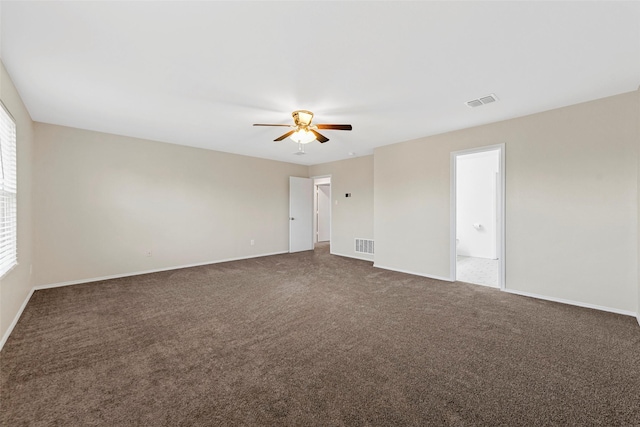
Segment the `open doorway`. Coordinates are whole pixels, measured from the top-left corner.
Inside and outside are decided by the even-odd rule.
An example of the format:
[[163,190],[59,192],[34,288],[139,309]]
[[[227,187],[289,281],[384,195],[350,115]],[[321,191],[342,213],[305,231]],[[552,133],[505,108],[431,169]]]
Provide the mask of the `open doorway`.
[[324,247],[329,248],[331,236],[331,176],[314,177],[314,222],[313,226],[314,234],[314,241],[315,247]]
[[452,231],[451,235],[452,255],[452,279],[466,282],[504,289],[504,145],[499,145],[452,153],[452,213],[451,217]]

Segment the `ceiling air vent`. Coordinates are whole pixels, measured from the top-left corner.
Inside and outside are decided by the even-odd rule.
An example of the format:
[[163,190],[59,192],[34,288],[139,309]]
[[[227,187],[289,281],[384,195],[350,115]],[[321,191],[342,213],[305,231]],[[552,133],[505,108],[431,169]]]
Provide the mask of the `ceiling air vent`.
[[484,96],[478,99],[471,100],[466,102],[466,105],[473,108],[476,107],[484,105],[490,103],[496,102],[498,99],[495,95],[496,94],[489,94],[491,95]]

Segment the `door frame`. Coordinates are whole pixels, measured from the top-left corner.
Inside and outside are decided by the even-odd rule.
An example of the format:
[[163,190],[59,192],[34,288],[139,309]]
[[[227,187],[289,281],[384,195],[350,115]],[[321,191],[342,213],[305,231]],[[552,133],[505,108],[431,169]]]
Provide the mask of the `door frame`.
[[498,258],[498,284],[500,290],[507,290],[505,270],[506,262],[505,258],[506,252],[505,241],[506,206],[505,151],[505,143],[493,145],[480,147],[456,151],[450,153],[450,193],[451,197],[450,202],[450,277],[452,281],[456,281],[457,247],[456,243],[457,229],[457,157],[464,155],[497,150],[499,154],[499,172],[497,194],[497,240],[498,246],[496,250]]
[[315,209],[315,218],[314,235],[316,239],[315,243],[321,242],[319,239],[320,223],[321,216],[320,213],[320,199],[321,187],[326,187],[328,192],[327,196],[328,196],[327,206],[323,212],[325,213],[326,217],[323,214],[323,217],[328,219],[328,230],[324,230],[329,232],[329,239],[323,240],[322,242],[330,242],[331,226],[330,210],[331,206],[331,186],[329,182],[324,184],[314,184],[315,188],[315,199],[314,203]]
[[315,182],[316,179],[329,178],[329,186],[330,184],[329,195],[330,198],[329,203],[329,244],[331,244],[332,236],[332,211],[333,201],[332,197],[333,193],[333,186],[332,177],[331,173],[326,175],[321,175],[309,177],[314,181],[314,217],[312,225],[313,229],[312,230],[314,237],[314,246],[317,241],[317,190],[318,192],[317,186],[318,186]]

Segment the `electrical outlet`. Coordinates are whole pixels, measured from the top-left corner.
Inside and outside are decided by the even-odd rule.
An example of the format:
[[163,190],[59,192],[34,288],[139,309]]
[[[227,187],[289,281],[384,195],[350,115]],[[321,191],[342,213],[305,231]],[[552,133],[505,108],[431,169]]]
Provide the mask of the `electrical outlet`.
[[146,257],[150,257],[152,256],[152,252],[153,251],[149,250],[147,251],[146,252]]
[[253,246],[255,245],[255,240],[251,239],[250,241],[250,245]]

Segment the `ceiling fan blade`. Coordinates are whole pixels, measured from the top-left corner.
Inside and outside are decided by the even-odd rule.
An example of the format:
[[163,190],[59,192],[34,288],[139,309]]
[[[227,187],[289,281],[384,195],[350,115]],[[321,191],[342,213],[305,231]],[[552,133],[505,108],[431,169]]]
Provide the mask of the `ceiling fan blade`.
[[312,129],[309,130],[315,135],[317,140],[321,143],[325,143],[326,142],[330,140],[316,131]]
[[294,130],[293,130],[286,133],[278,138],[274,140],[274,142],[281,141],[285,139],[291,135],[296,131]]
[[343,130],[351,131],[352,129],[352,125],[348,124],[318,124],[315,126],[319,129]]
[[273,126],[286,127],[290,127],[293,125],[279,124],[253,124],[253,126]]

